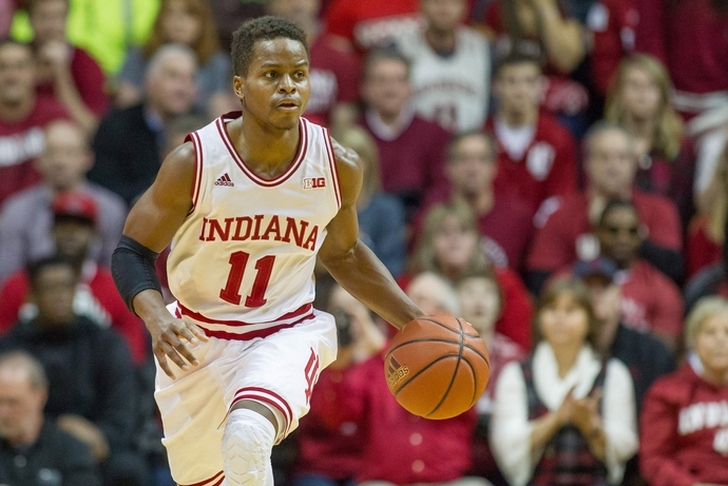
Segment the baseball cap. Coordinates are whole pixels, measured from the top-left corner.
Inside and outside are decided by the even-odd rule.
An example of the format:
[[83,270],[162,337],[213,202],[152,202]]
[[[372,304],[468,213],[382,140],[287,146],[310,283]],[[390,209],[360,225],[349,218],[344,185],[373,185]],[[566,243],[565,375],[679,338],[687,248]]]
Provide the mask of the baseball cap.
[[96,224],[97,214],[97,205],[94,199],[89,195],[77,192],[66,192],[56,196],[52,203],[52,209],[55,217],[70,217],[87,220],[92,224]]
[[574,275],[582,279],[589,278],[587,277],[601,276],[613,281],[618,271],[616,264],[608,258],[601,256],[591,260],[579,260],[574,264],[573,271]]

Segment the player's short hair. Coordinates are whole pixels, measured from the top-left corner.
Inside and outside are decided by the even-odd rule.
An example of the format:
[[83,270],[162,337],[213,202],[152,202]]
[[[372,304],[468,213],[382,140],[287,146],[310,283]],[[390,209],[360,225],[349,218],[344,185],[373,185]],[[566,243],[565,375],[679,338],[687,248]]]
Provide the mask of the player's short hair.
[[497,155],[496,142],[493,136],[488,132],[478,129],[473,129],[458,133],[452,137],[447,147],[447,156],[448,160],[452,159],[455,150],[458,144],[464,139],[472,137],[478,137],[484,139],[488,145],[488,149],[491,160],[495,161]]
[[20,369],[26,372],[28,378],[33,389],[39,389],[48,390],[48,378],[41,363],[28,352],[21,350],[13,350],[0,354],[0,368]]
[[368,78],[373,65],[382,60],[392,60],[400,62],[405,66],[407,73],[407,77],[409,78],[411,66],[411,62],[407,57],[394,47],[385,47],[372,50],[366,57],[363,68],[363,75],[365,79]]
[[240,76],[246,76],[253,57],[255,46],[258,41],[284,38],[300,42],[305,48],[307,55],[310,55],[307,37],[304,31],[294,23],[282,18],[268,15],[249,20],[244,23],[234,32],[231,47],[231,55],[234,74]]

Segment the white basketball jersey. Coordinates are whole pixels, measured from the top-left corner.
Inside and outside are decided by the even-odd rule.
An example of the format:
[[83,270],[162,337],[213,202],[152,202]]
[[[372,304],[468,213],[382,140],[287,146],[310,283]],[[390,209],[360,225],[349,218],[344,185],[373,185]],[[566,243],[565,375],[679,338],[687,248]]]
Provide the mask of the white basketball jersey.
[[235,150],[225,125],[240,113],[223,116],[188,137],[194,144],[196,173],[193,188],[193,208],[174,237],[168,261],[169,286],[178,303],[180,313],[193,319],[217,335],[246,333],[298,320],[310,313],[314,294],[313,274],[317,253],[326,237],[326,227],[342,205],[332,143],[327,130],[304,119],[299,124],[300,140],[297,154],[287,170],[273,179],[264,179],[253,172]]
[[413,91],[413,104],[417,112],[426,118],[437,122],[447,129],[455,131],[462,131],[481,128],[486,118],[488,108],[490,76],[490,51],[488,41],[483,35],[472,29],[463,27],[458,30],[455,52],[451,56],[443,57],[434,52],[424,37],[423,32],[409,33],[399,38],[397,44],[402,53],[411,60],[411,80]]

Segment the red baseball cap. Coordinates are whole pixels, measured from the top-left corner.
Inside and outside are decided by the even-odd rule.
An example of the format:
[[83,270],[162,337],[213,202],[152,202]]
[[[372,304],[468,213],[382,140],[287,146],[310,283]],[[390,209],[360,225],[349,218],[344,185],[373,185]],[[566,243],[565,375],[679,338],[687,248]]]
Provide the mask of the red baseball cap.
[[90,196],[86,194],[77,192],[67,192],[57,195],[53,201],[52,206],[53,212],[55,217],[64,216],[85,219],[95,225],[98,211],[96,201]]

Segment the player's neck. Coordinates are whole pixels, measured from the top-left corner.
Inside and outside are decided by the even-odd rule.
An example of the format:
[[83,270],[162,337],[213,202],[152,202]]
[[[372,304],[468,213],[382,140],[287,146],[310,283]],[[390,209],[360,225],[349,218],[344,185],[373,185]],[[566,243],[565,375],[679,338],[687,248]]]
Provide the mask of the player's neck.
[[298,124],[295,128],[287,129],[273,130],[263,127],[253,120],[247,121],[241,120],[228,124],[227,129],[236,150],[249,167],[258,175],[265,178],[273,178],[284,172],[292,162],[297,152],[300,138]]
[[10,122],[18,121],[24,119],[33,109],[36,100],[35,96],[31,96],[15,104],[6,104],[0,103],[0,119]]

